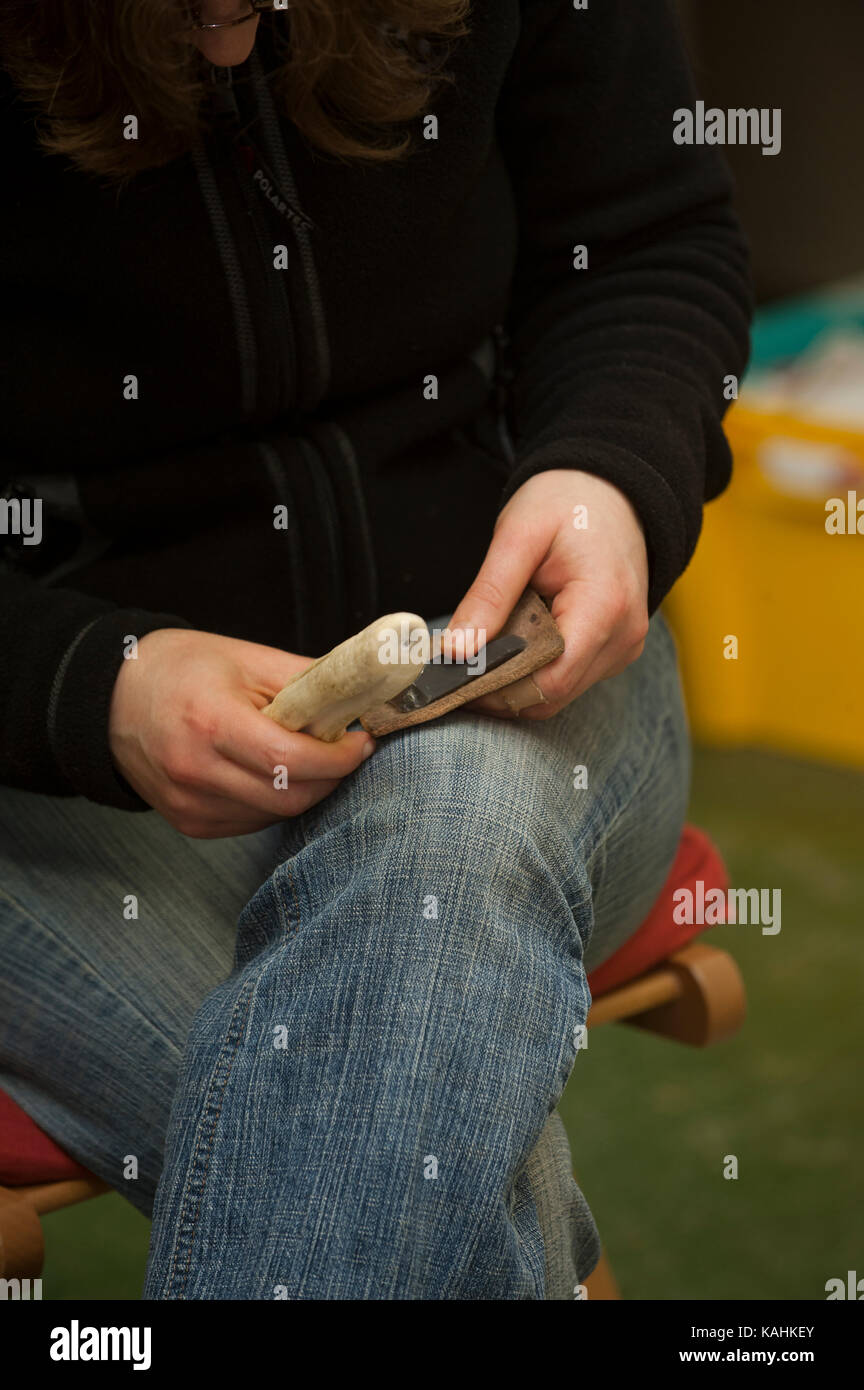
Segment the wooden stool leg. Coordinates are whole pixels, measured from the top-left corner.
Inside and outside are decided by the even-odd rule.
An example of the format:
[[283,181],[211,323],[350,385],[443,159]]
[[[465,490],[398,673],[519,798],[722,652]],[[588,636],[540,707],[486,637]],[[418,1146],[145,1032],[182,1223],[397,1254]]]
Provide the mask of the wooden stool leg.
[[589,1301],[607,1300],[620,1300],[621,1296],[607,1257],[605,1253],[601,1253],[601,1258],[591,1275],[584,1281]]
[[41,1273],[44,1259],[44,1241],[39,1217],[31,1203],[13,1189],[0,1188],[0,1277],[24,1279],[36,1277]]

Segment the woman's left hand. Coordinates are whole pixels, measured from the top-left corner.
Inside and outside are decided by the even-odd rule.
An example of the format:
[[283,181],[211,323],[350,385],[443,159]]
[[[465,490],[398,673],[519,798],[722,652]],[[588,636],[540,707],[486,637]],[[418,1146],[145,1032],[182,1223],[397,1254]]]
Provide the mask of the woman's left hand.
[[[546,598],[566,644],[562,656],[532,675],[545,700],[520,710],[521,717],[541,719],[551,717],[598,681],[621,672],[641,654],[648,629],[648,559],[642,527],[631,503],[619,489],[599,477],[575,470],[553,470],[533,476],[515,492],[499,516],[487,555],[475,580],[453,614],[449,630],[467,633],[452,644],[455,657],[463,640],[469,655],[497,634],[528,584]],[[468,705],[500,716],[512,714],[499,694],[490,694]]]

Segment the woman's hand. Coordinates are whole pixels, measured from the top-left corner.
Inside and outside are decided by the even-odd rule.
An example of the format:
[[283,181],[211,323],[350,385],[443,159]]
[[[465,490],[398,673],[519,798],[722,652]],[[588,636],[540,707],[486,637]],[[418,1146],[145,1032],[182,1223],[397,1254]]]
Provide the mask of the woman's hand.
[[[528,583],[547,599],[565,642],[565,653],[532,676],[545,700],[519,711],[523,717],[543,719],[556,713],[598,681],[619,673],[641,654],[648,628],[648,560],[642,527],[629,501],[619,489],[594,475],[574,470],[554,470],[535,475],[518,489],[501,512],[487,555],[475,580],[451,619],[451,630],[478,631],[486,628],[486,641],[496,636]],[[494,714],[512,715],[501,696],[493,693],[470,704]],[[464,639],[469,655],[483,642],[482,632],[477,642],[457,637],[453,644],[454,655]]]
[[368,734],[353,731],[330,745],[305,734],[286,731],[260,711],[295,673],[309,665],[310,659],[257,644],[184,629],[158,629],[140,639],[137,658],[124,661],[114,686],[109,719],[109,741],[115,765],[135,791],[179,831],[195,838],[214,838],[250,833],[286,817],[297,815],[326,796],[375,749]]

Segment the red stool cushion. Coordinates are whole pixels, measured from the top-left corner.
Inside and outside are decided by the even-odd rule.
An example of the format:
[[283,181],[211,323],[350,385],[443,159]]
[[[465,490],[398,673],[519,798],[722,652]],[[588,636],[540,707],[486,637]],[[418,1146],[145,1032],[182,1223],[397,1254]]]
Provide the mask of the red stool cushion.
[[705,893],[715,888],[725,891],[729,881],[723,860],[708,836],[696,827],[688,825],[684,829],[677,854],[669,874],[654,907],[638,929],[618,951],[588,976],[592,996],[596,998],[641,975],[658,964],[707,929],[703,923],[681,924],[672,919],[675,905],[673,894],[679,889],[688,889],[695,894],[697,882],[702,881]]
[[[652,911],[635,933],[612,957],[589,975],[589,985],[595,998],[652,968],[705,929],[701,924],[679,925],[673,921],[673,893],[682,887],[693,891],[697,880],[703,880],[706,892],[712,888],[727,889],[728,878],[722,859],[708,837],[695,827],[687,826],[684,830],[677,855],[667,880]],[[63,1151],[13,1100],[0,1089],[0,1185],[14,1186],[89,1176],[86,1170]]]
[[4,1092],[0,1089],[0,1185],[13,1186],[92,1176],[89,1172],[68,1155]]

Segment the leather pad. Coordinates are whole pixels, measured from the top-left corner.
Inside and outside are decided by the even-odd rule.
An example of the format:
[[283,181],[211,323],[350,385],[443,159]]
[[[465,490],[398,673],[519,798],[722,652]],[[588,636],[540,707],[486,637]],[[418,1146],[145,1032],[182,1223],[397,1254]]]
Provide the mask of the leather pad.
[[401,714],[389,701],[369,709],[360,719],[362,726],[374,736],[430,721],[485,694],[502,689],[522,679],[559,656],[564,650],[563,638],[544,600],[530,586],[525,591],[502,628],[502,633],[511,633],[526,638],[526,648],[495,669],[475,678],[462,687],[420,709]]

